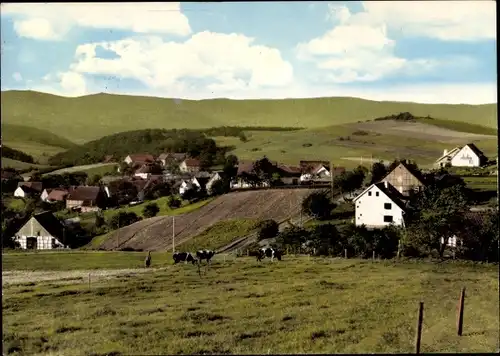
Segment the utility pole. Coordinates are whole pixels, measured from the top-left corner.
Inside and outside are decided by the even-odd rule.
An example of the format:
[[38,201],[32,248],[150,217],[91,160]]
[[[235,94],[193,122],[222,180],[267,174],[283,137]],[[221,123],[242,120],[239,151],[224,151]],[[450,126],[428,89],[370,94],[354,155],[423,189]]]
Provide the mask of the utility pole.
[[175,253],[175,216],[172,216],[172,245],[173,253]]

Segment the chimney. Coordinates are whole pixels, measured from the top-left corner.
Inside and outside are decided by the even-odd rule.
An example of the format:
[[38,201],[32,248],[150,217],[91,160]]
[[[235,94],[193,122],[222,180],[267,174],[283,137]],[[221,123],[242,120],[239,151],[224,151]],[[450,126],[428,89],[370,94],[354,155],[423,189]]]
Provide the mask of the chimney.
[[446,156],[448,154],[448,150],[446,149],[444,149],[443,154],[443,156]]

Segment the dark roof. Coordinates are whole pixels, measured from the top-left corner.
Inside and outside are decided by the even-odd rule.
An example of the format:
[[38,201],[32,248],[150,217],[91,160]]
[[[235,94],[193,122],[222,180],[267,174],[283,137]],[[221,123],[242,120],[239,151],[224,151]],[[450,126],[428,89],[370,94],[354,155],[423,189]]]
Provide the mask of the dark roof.
[[191,167],[199,167],[201,164],[200,160],[192,158],[186,158],[184,161],[185,165]]
[[130,157],[133,162],[139,162],[143,163],[148,162],[153,162],[154,160],[154,159],[153,155],[149,154],[129,154],[128,156]]
[[69,193],[67,197],[68,200],[87,201],[95,201],[101,191],[101,188],[97,186],[78,186],[78,187],[70,189]]
[[395,167],[392,171],[388,172],[388,173],[382,180],[384,179],[391,173],[400,165],[402,165],[417,179],[424,185],[425,185],[425,179],[422,173],[408,165],[406,162],[401,161],[399,165]]
[[202,188],[206,186],[206,185],[210,179],[209,177],[195,177],[195,178],[201,186]]
[[254,167],[254,162],[242,161],[244,162],[239,162],[238,167],[237,175],[241,175],[243,173],[250,173],[253,171]]
[[135,173],[138,174],[143,173],[150,174],[154,172],[155,170],[153,165],[149,164],[145,163],[147,164],[143,164],[139,169],[137,169]]
[[283,176],[300,176],[302,169],[299,167],[288,165],[282,164],[278,164],[277,167],[280,172]]
[[32,216],[39,222],[41,226],[45,229],[54,237],[59,239],[63,237],[63,229],[64,227],[60,220],[55,217],[50,211],[46,211],[41,213],[39,213]]
[[401,209],[406,210],[406,207],[403,201],[405,198],[400,192],[389,183],[387,183],[387,187],[386,188],[385,182],[381,182],[373,184],[378,188],[391,199],[394,203],[398,205]]
[[468,146],[478,157],[483,158],[485,157],[484,153],[473,143],[469,143],[465,146]]
[[42,182],[33,182],[29,181],[31,182],[20,182],[18,183],[18,187],[23,187],[23,191],[25,187],[32,190],[33,191],[42,193],[41,192],[43,191],[43,187]]

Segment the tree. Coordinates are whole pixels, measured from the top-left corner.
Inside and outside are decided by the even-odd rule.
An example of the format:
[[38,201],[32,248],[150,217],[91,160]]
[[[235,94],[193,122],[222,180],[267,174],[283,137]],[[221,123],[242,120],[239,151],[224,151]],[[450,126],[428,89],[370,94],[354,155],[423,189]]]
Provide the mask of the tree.
[[270,220],[265,220],[260,222],[258,225],[258,240],[268,239],[273,238],[277,236],[279,232],[279,226],[277,222],[275,220],[269,219]]
[[271,186],[279,186],[283,185],[283,180],[282,182],[281,177],[279,173],[278,172],[274,172],[272,175],[271,180],[270,182]]
[[175,162],[171,162],[167,164],[166,169],[166,170],[172,174],[179,174],[180,172],[179,164]]
[[427,187],[427,189],[416,195],[412,203],[412,213],[407,217],[409,218],[407,242],[412,245],[411,239],[416,240],[421,247],[426,248],[429,254],[432,250],[437,250],[440,257],[443,257],[449,238],[454,235],[458,235],[463,228],[464,214],[469,208],[468,194],[464,186],[459,185],[455,185],[451,187],[443,189],[434,186]]
[[241,142],[247,142],[248,140],[243,131],[239,133],[238,136]]
[[163,182],[165,183],[160,183],[152,185],[150,188],[146,189],[144,196],[144,199],[149,200],[158,199],[162,197],[171,195],[172,191],[172,185],[168,182]]
[[172,209],[178,208],[182,205],[182,201],[176,197],[174,197],[172,196],[168,201],[168,206]]
[[277,245],[278,245],[283,249],[288,248],[297,249],[301,247],[303,243],[307,241],[310,235],[308,231],[302,228],[295,226],[290,227],[286,228],[278,234],[276,241]]
[[365,177],[365,170],[361,167],[359,167],[354,170],[345,172],[338,176],[334,180],[334,185],[339,189],[345,200],[346,200],[346,194],[351,194],[358,189],[362,187],[363,181]]
[[149,203],[151,204],[147,204],[143,209],[143,216],[146,218],[150,218],[156,216],[159,212],[160,210],[157,204],[155,203]]
[[330,200],[325,192],[312,192],[303,200],[302,205],[302,211],[304,214],[313,216],[321,220],[327,219],[330,216],[333,206]]
[[262,159],[255,161],[252,173],[257,177],[259,181],[265,183],[270,184],[272,179],[272,175],[276,172],[276,167],[271,163],[267,157],[263,157]]
[[133,212],[126,212],[122,211],[112,216],[108,224],[111,229],[117,229],[126,226],[130,225],[140,220],[140,218]]
[[182,199],[190,201],[196,200],[196,199],[200,198],[202,192],[198,186],[193,184],[191,188],[184,191],[185,192],[181,195]]
[[376,162],[372,164],[371,172],[371,176],[370,185],[376,183],[380,181],[385,177],[388,172],[386,167],[383,162]]
[[228,193],[230,190],[230,183],[228,179],[224,178],[225,179],[221,179],[214,182],[211,187],[210,192],[212,196],[222,195]]
[[109,183],[109,189],[114,192],[112,197],[114,204],[118,205],[122,205],[127,204],[135,199],[138,195],[138,191],[136,186],[132,183],[128,181],[124,180],[119,180],[117,181],[113,181]]
[[95,186],[99,185],[102,178],[102,176],[98,174],[96,174],[91,177],[88,177],[87,180],[87,185],[91,186]]
[[338,256],[343,254],[344,245],[343,236],[339,234],[339,233],[335,225],[331,224],[323,224],[319,225],[316,225],[311,233],[310,238],[311,243],[312,247],[316,249],[316,254],[321,255],[331,255]]
[[499,221],[498,210],[492,210],[484,212],[471,212],[467,214],[463,224],[464,228],[458,236],[460,240],[458,243],[460,253],[464,258],[480,261],[485,261],[494,262],[498,261],[498,251],[499,231],[498,227]]

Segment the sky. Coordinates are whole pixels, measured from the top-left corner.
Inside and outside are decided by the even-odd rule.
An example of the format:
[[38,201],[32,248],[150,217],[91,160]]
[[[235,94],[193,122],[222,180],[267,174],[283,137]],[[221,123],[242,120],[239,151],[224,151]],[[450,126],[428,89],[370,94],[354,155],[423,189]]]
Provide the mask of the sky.
[[375,100],[409,101],[427,103],[462,103],[471,104],[496,103],[496,1],[427,1],[303,2],[138,3],[53,3],[45,4],[1,3],[1,90],[33,90],[71,97],[103,92],[108,93],[192,99],[227,98],[236,99],[352,96]]

